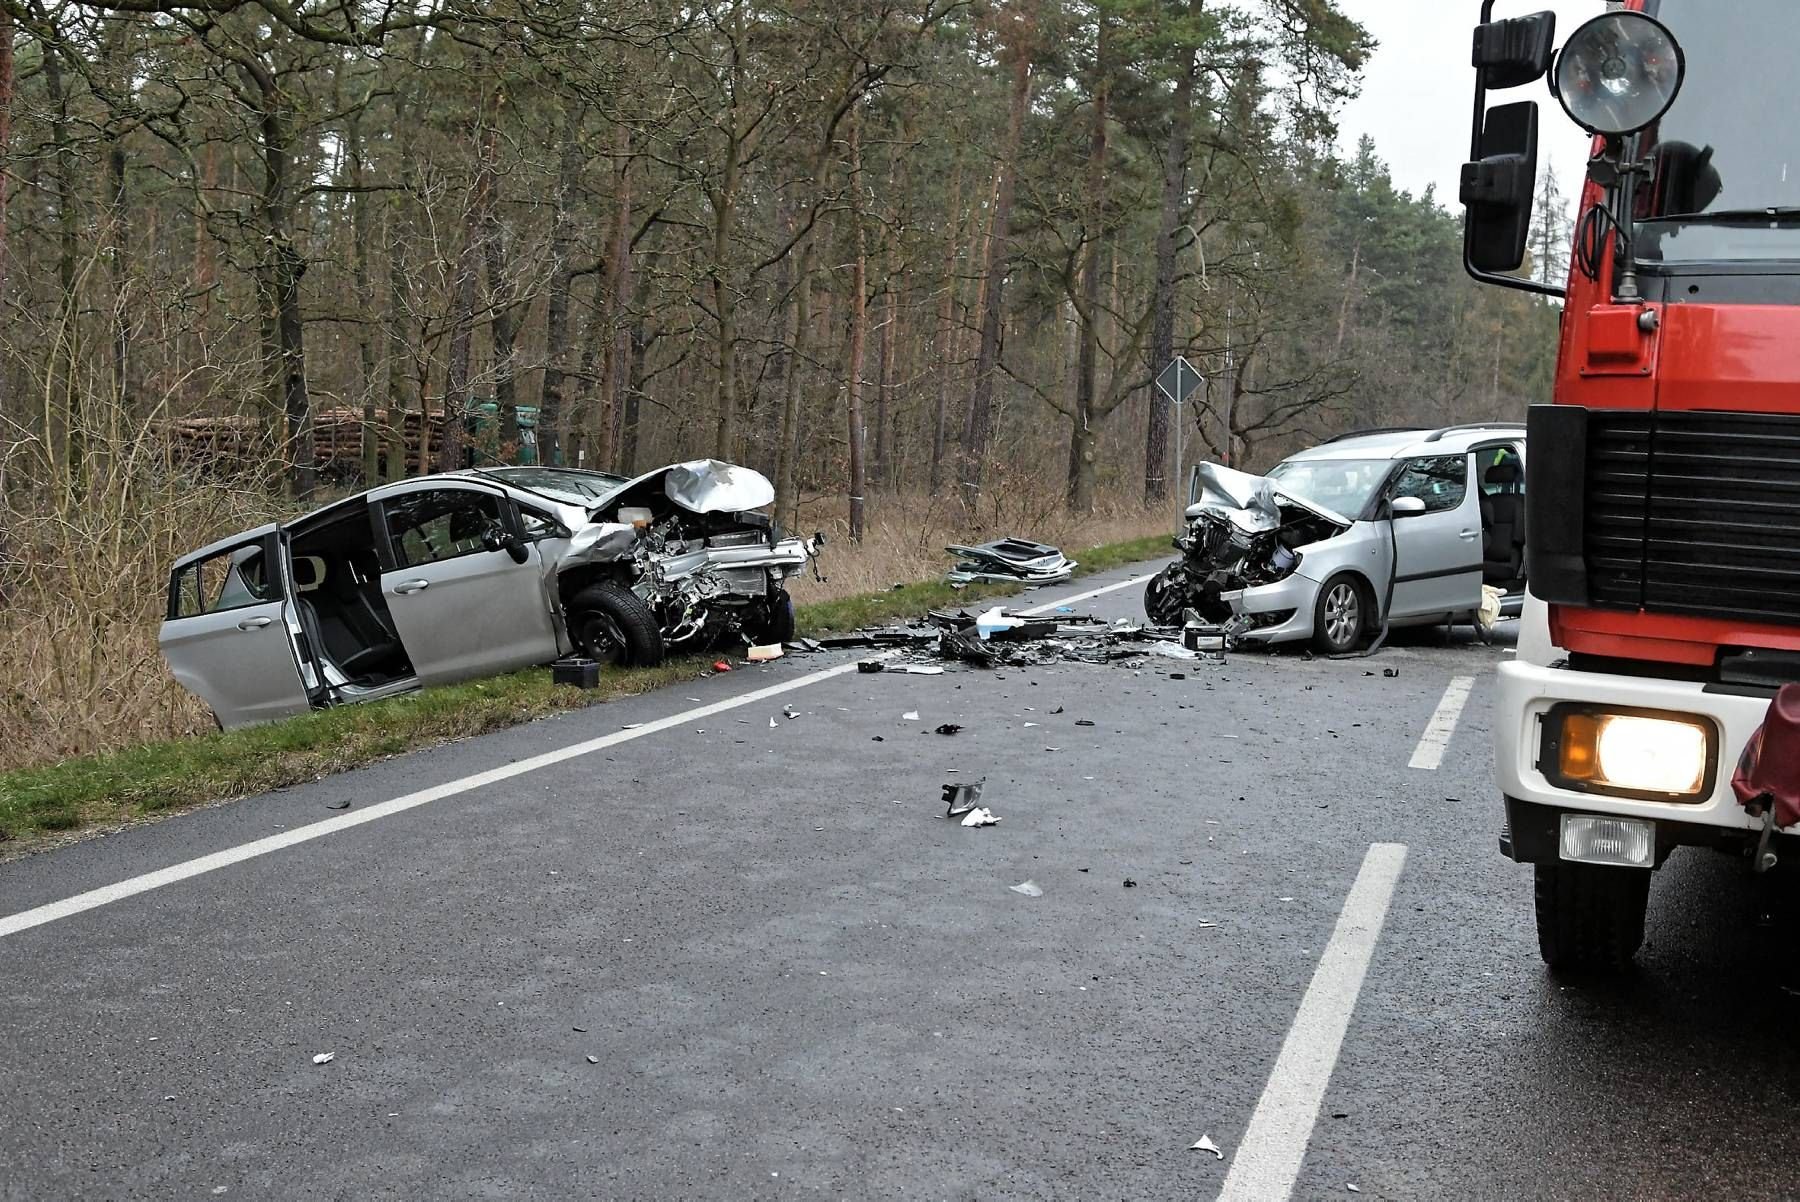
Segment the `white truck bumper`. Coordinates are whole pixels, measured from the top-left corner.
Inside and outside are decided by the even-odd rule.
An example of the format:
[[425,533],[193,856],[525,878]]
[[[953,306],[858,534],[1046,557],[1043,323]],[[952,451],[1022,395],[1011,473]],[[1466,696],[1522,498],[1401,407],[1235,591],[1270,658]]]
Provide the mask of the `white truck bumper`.
[[[1745,813],[1729,784],[1743,747],[1765,718],[1769,697],[1710,691],[1699,683],[1602,674],[1545,667],[1526,662],[1507,662],[1498,671],[1500,694],[1494,710],[1494,738],[1497,776],[1508,805],[1509,831],[1502,848],[1517,859],[1535,861],[1556,858],[1542,846],[1547,826],[1564,813],[1613,815],[1655,822],[1659,846],[1664,851],[1679,844],[1726,845],[1760,829],[1761,823]],[[1720,735],[1713,757],[1711,793],[1690,803],[1635,799],[1558,787],[1539,767],[1546,719],[1552,707],[1565,701],[1642,710],[1660,710],[1712,719]]]

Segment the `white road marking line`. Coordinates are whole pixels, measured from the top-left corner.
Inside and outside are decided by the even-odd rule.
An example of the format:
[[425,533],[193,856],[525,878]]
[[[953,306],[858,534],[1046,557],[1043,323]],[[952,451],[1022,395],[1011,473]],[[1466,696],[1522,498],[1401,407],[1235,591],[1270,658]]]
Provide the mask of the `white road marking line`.
[[1140,584],[1149,579],[1149,576],[1137,576],[1126,580],[1108,585],[1032,608],[1014,611],[1021,616],[1036,616],[1060,607],[1069,606],[1078,602],[1114,592]]
[[1404,844],[1380,843],[1371,845],[1301,1004],[1224,1183],[1219,1202],[1269,1202],[1290,1197],[1351,1017],[1407,855]]
[[[670,729],[857,671],[854,661],[602,736],[368,806],[363,809],[216,852],[0,918],[0,939],[5,937],[329,835]],[[1145,578],[1138,577],[1022,612],[1031,615],[1131,586]],[[890,652],[873,658],[888,658]]]
[[1475,682],[1475,677],[1459,676],[1451,680],[1417,745],[1408,766],[1413,769],[1434,770],[1438,769]]

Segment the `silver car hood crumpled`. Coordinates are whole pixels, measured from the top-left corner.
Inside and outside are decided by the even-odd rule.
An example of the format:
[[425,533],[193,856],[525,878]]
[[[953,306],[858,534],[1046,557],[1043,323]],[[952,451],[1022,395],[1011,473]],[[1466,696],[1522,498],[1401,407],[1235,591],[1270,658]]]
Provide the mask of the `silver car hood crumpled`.
[[1347,528],[1354,523],[1341,515],[1281,491],[1275,481],[1267,477],[1256,476],[1214,463],[1203,463],[1193,469],[1198,491],[1197,500],[1184,512],[1190,520],[1207,511],[1217,512],[1248,532],[1259,532],[1278,529],[1283,522],[1279,506],[1285,503]]
[[665,495],[683,509],[697,514],[750,512],[768,506],[774,502],[774,488],[768,478],[750,468],[713,459],[702,459],[665,466],[639,476],[616,488],[593,509],[596,513],[604,511],[618,496],[661,478]]

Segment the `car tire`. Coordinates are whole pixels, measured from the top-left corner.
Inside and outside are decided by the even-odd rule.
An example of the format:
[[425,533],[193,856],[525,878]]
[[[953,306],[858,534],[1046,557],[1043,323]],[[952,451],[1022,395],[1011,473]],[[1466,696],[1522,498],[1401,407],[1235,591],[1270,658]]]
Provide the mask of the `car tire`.
[[665,648],[656,617],[643,600],[627,588],[613,581],[601,581],[587,586],[575,594],[566,607],[570,636],[580,653],[604,665],[631,667],[656,666],[664,660]]
[[1155,625],[1168,626],[1178,624],[1181,618],[1182,600],[1168,581],[1168,570],[1166,569],[1150,579],[1145,588],[1143,603],[1147,618]]
[[1326,655],[1348,654],[1361,646],[1369,627],[1372,608],[1369,589],[1360,577],[1352,573],[1341,573],[1330,578],[1321,586],[1314,603],[1312,647],[1315,652]]
[[1535,910],[1540,952],[1545,963],[1554,970],[1614,973],[1627,969],[1643,940],[1651,870],[1559,862],[1535,866]]
[[755,636],[751,641],[752,645],[783,645],[793,641],[797,627],[795,607],[790,595],[783,587],[773,586],[769,592],[766,604],[766,615],[764,621],[754,632]]

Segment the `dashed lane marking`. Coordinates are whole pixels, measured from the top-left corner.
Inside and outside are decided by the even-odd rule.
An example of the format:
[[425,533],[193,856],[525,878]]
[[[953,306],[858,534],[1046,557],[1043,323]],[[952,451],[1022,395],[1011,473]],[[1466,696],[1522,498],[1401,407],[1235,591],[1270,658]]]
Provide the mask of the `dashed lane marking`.
[[1370,846],[1254,1112],[1220,1194],[1220,1202],[1276,1202],[1290,1196],[1388,910],[1407,855],[1405,844],[1378,843]]
[[1438,769],[1475,682],[1475,677],[1459,676],[1451,680],[1414,751],[1409,764],[1412,769],[1434,770]]

